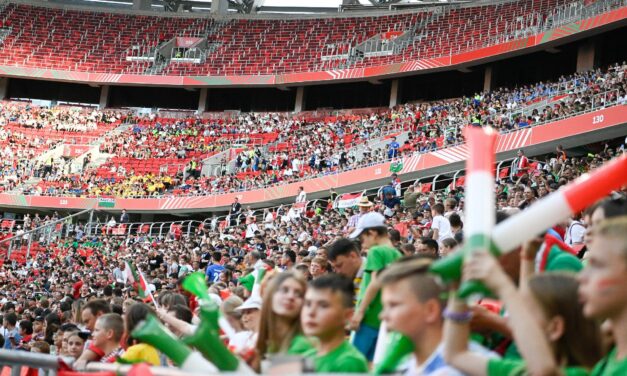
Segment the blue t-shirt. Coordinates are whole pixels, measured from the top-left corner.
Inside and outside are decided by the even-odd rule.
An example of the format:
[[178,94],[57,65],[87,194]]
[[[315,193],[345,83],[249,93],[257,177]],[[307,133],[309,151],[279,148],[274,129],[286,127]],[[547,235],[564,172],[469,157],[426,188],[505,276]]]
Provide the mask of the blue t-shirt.
[[224,269],[225,268],[221,265],[215,264],[211,264],[207,266],[206,271],[206,276],[209,282],[218,282],[221,273]]
[[[15,349],[19,344],[22,339],[17,328],[12,329],[14,330],[10,330],[6,332],[5,337],[5,342],[3,348],[6,349]],[[11,344],[10,338],[14,338],[15,347],[14,348]]]

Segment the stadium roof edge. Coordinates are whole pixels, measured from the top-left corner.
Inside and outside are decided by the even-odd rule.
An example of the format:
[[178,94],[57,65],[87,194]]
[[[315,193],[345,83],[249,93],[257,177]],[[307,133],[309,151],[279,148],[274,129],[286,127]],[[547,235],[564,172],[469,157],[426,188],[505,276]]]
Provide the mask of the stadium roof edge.
[[[431,12],[444,7],[450,7],[463,8],[480,6],[490,4],[509,3],[517,0],[481,1],[458,2],[452,3],[443,3],[435,6],[436,2],[431,2],[430,6],[414,7],[410,8],[400,7],[396,4],[394,10],[362,8],[365,10],[351,10],[347,12],[309,14],[269,13],[242,14],[234,13],[219,15],[206,12],[167,12],[159,10],[144,11],[115,7],[109,7],[95,6],[87,2],[68,0],[52,1],[30,0],[7,0],[5,4],[11,3],[55,9],[121,14],[142,16],[169,17],[200,18],[229,19],[261,19],[314,19],[335,18],[366,17]],[[211,7],[209,2],[206,7]],[[121,2],[127,0],[115,0]],[[193,0],[186,0],[192,3]]]

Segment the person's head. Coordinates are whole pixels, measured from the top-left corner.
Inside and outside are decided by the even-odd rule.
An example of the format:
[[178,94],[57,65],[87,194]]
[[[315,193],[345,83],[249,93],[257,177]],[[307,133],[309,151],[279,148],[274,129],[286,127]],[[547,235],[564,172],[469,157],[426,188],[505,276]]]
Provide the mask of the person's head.
[[128,345],[132,345],[133,340],[130,335],[137,325],[141,322],[145,320],[147,316],[154,313],[150,306],[144,303],[137,302],[129,307],[124,316],[125,332],[127,336]]
[[33,334],[33,326],[31,321],[27,320],[23,320],[19,322],[20,334],[22,337]]
[[558,362],[564,362],[568,365],[577,365],[592,368],[601,357],[601,336],[597,323],[584,317],[582,304],[579,299],[578,292],[578,283],[575,276],[564,273],[544,273],[532,277],[528,282],[528,290],[521,290],[522,299],[527,299],[526,305],[534,317],[535,321],[540,323],[543,328],[548,340],[552,343]]
[[[268,352],[274,352],[286,350],[293,337],[297,334],[301,332],[300,321],[300,312],[302,308],[304,296],[306,289],[306,281],[304,277],[301,273],[288,271],[273,276],[266,287],[263,293],[261,313],[257,346],[260,355],[263,356]],[[288,328],[286,332],[278,328]]]
[[39,316],[35,318],[33,322],[33,332],[35,333],[39,333],[43,332],[44,326],[44,321],[42,317],[40,316]]
[[445,211],[454,211],[457,206],[457,200],[454,198],[448,198],[444,201],[444,205]]
[[433,217],[437,216],[438,215],[442,215],[444,212],[444,207],[442,204],[438,203],[435,204],[431,206],[431,213]]
[[[245,302],[239,296],[235,295],[232,295],[225,300],[224,300],[221,306],[221,310],[224,316],[235,330],[242,330],[242,312],[236,309],[240,306]],[[191,316],[190,321],[191,323]]]
[[13,328],[16,326],[17,322],[17,315],[13,312],[9,312],[9,313],[4,315],[3,320],[3,325],[7,328]]
[[587,262],[579,276],[580,284],[580,294],[584,302],[584,314],[590,318],[617,320],[626,317],[627,307],[627,255],[627,216],[622,216],[609,219],[599,223],[594,229],[592,239],[588,245]]
[[415,254],[416,252],[416,247],[413,245],[415,244],[407,243],[403,243],[405,244],[401,244],[399,248],[401,252],[404,256],[410,256]]
[[426,255],[432,257],[437,257],[439,253],[439,246],[436,240],[428,237],[421,237],[416,245],[416,253],[419,255]]
[[353,240],[345,238],[341,238],[330,245],[328,249],[328,259],[333,268],[336,273],[341,274],[349,278],[354,278],[357,274],[363,262],[359,251],[358,244]]
[[242,327],[246,330],[255,332],[255,333],[259,331],[259,327],[261,312],[262,300],[257,296],[252,296],[234,310],[241,315]]
[[36,353],[49,354],[50,352],[50,346],[47,342],[43,341],[34,341],[31,345],[31,350],[29,351]]
[[321,257],[314,257],[311,262],[309,270],[311,275],[313,278],[317,278],[323,275],[327,272],[327,260]]
[[458,243],[454,238],[446,238],[442,240],[442,245],[440,248],[439,252],[441,257],[444,257],[456,250]]
[[281,266],[286,267],[290,267],[294,265],[296,261],[296,254],[297,253],[292,250],[286,250],[281,257],[280,262]]
[[317,337],[323,342],[344,335],[346,323],[351,319],[353,312],[354,286],[352,280],[344,276],[333,273],[324,275],[311,281],[308,286],[305,296],[305,301],[301,315],[301,322],[303,329],[305,335]]
[[390,241],[387,227],[385,223],[385,217],[377,212],[371,212],[362,216],[358,221],[356,229],[350,234],[350,239],[359,239],[363,249],[368,249],[375,245]]
[[178,319],[184,322],[191,324],[193,319],[193,314],[189,308],[187,306],[179,304],[177,304],[169,308],[168,313],[172,315]]
[[79,358],[83,351],[85,343],[85,340],[80,336],[78,331],[70,332],[70,336],[69,334],[66,345],[67,347],[66,351],[68,355],[77,359]]
[[459,229],[463,227],[463,222],[462,224],[461,217],[456,213],[452,213],[449,217],[449,222],[452,228],[455,229]]
[[96,347],[104,350],[105,349],[118,346],[124,332],[124,325],[122,317],[120,315],[113,313],[108,313],[102,315],[97,318],[92,335],[93,343]]
[[428,269],[431,264],[431,260],[427,258],[411,258],[393,264],[381,273],[380,280],[382,288],[382,297],[383,309],[381,317],[387,324],[389,329],[397,331],[405,335],[417,344],[421,343],[432,329],[441,330],[443,323],[441,315],[444,304],[443,295],[445,289],[439,285],[434,277],[428,274]]
[[109,304],[105,300],[98,299],[90,301],[84,305],[81,313],[81,320],[86,329],[93,332],[95,325],[96,321],[101,315],[110,313],[111,311]]
[[389,231],[388,229],[388,234],[391,241],[394,246],[398,246],[398,245],[401,241],[401,236],[400,231],[399,231],[395,229],[390,229]]
[[604,220],[610,218],[627,215],[627,201],[623,197],[618,199],[606,199],[602,201],[595,205],[591,211],[590,218],[590,229],[593,230],[597,226]]

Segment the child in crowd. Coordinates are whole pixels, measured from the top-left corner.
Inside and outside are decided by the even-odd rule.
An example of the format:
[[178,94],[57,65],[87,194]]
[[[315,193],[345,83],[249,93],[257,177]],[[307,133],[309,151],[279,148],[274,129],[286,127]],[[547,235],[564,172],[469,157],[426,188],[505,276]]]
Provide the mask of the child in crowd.
[[354,289],[352,281],[346,277],[336,274],[327,274],[310,281],[305,297],[305,301],[301,315],[301,321],[304,332],[307,336],[316,337],[319,341],[318,346],[303,355],[313,359],[315,372],[326,373],[366,373],[368,369],[368,363],[364,356],[352,345],[346,339],[345,328],[353,313],[353,307]]
[[92,335],[93,341],[92,339],[93,345],[102,350],[104,355],[100,360],[100,362],[107,363],[114,363],[124,352],[120,344],[120,342],[124,333],[124,325],[122,317],[120,315],[113,313],[108,313],[99,317],[96,321]]
[[464,279],[481,281],[502,300],[507,309],[511,329],[516,345],[524,360],[508,359],[490,359],[484,356],[470,352],[467,344],[470,332],[469,323],[471,315],[465,303],[455,297],[455,293],[450,294],[449,304],[444,315],[446,319],[445,332],[445,357],[447,362],[468,375],[505,375],[520,374],[543,375],[587,375],[589,371],[601,357],[601,341],[598,326],[595,322],[586,319],[582,313],[582,307],[577,293],[578,283],[573,275],[558,273],[546,273],[533,276],[527,281],[523,280],[519,291],[491,254],[482,251],[473,253],[472,257],[467,261],[464,270]]
[[66,347],[67,345],[67,354],[73,358],[78,359],[82,353],[86,342],[84,338],[80,335],[78,331],[73,331],[75,332],[71,332],[67,340]]
[[601,360],[592,371],[593,376],[627,375],[627,229],[627,216],[622,216],[601,222],[593,231],[593,235],[588,246],[587,262],[579,277],[580,283],[579,294],[584,303],[583,312],[585,316],[599,320],[604,320],[611,330],[615,346],[606,357]]
[[[423,256],[405,259],[389,266],[381,275],[379,279],[382,289],[383,312],[382,317],[387,324],[389,329],[399,332],[407,337],[413,342],[415,350],[413,356],[402,368],[410,375],[450,375],[455,376],[463,374],[453,368],[444,360],[443,345],[443,310],[445,289],[437,283],[436,279],[427,273],[432,259]],[[469,345],[473,352],[484,354],[490,358],[496,355],[473,342]]]

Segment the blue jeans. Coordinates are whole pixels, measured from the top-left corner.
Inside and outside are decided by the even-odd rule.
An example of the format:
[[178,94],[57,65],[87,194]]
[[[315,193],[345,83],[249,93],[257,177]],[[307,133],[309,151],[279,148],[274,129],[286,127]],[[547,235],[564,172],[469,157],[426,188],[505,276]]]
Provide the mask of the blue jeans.
[[359,328],[355,333],[353,340],[353,345],[366,357],[368,361],[372,361],[374,356],[376,344],[378,339],[379,329],[367,325],[362,323]]

